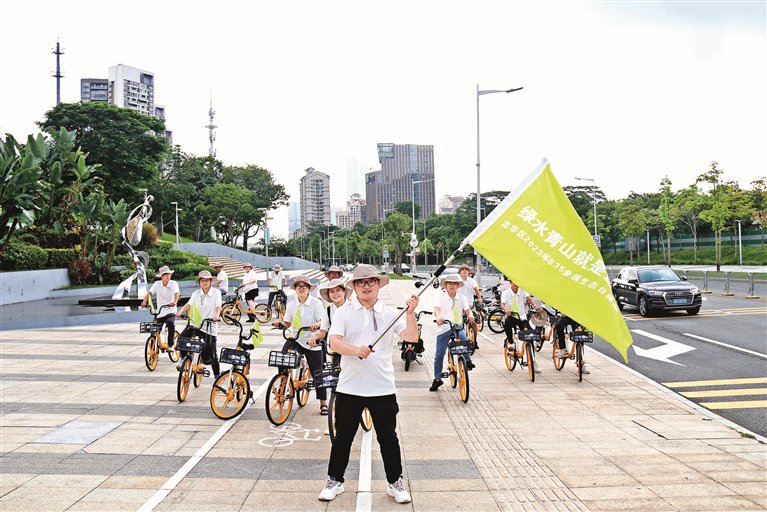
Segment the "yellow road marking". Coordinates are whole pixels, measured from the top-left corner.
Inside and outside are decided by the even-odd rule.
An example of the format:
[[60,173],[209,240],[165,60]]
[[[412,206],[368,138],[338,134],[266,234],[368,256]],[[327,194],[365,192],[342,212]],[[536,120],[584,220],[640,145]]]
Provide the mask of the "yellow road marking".
[[737,401],[717,402],[701,403],[699,404],[709,409],[713,409],[717,410],[722,409],[736,409],[759,408],[767,408],[767,400],[755,400],[753,401]]
[[767,384],[767,377],[760,377],[756,378],[725,379],[721,380],[693,381],[661,383],[665,386],[669,388],[697,387],[704,386],[730,385],[753,384]]
[[717,397],[734,396],[765,395],[767,395],[767,388],[749,388],[745,389],[728,389],[705,391],[679,392],[680,394],[686,397],[691,398]]

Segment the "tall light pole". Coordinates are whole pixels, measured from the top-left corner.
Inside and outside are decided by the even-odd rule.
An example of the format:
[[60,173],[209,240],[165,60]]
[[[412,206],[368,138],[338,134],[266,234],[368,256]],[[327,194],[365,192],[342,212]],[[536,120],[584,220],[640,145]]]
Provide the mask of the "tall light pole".
[[174,201],[170,203],[175,206],[175,222],[176,240],[176,244],[180,243],[179,229],[178,216],[178,212],[184,210],[179,209],[178,204],[179,203]]
[[739,220],[735,220],[738,224],[738,234],[739,256],[739,265],[743,266],[742,259],[742,247],[741,226],[741,221]]
[[[412,174],[411,176],[411,195],[412,217],[412,227],[411,246],[412,248],[411,252],[412,260],[412,273],[415,273],[416,261],[415,250],[417,247],[417,239],[415,229],[415,197],[414,193],[415,185],[432,181],[435,179],[431,178],[424,180],[412,180]],[[416,243],[416,247],[412,247],[412,243]]]
[[592,196],[593,200],[594,222],[594,236],[596,237],[598,236],[597,229],[597,216],[596,209],[597,199],[596,201],[595,178],[583,178],[575,177],[576,180],[585,181],[592,181]]
[[270,234],[268,226],[268,220],[273,220],[272,217],[265,216],[263,219],[264,225],[264,240],[265,246],[266,268],[266,274],[267,284],[270,277],[269,252]]
[[[481,196],[480,183],[480,107],[479,97],[483,95],[498,93],[509,93],[521,90],[524,88],[523,87],[507,89],[508,90],[480,90],[477,83],[476,95],[477,133],[477,161],[476,165],[477,177],[477,190],[476,205],[477,209],[476,213],[477,221],[477,225],[479,225],[481,221],[480,212],[480,200]],[[479,281],[481,270],[481,262],[479,253],[475,248],[476,270],[476,279]]]

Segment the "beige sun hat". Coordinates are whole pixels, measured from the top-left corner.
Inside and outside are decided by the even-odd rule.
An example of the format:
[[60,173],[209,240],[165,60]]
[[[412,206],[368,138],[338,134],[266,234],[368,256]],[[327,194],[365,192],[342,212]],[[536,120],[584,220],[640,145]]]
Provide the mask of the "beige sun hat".
[[203,270],[198,273],[197,279],[196,277],[195,281],[198,285],[200,281],[202,279],[209,279],[213,280],[213,276],[211,274],[208,270]]
[[282,269],[281,265],[280,264],[276,264],[273,266],[273,270],[276,271],[281,271]]
[[534,311],[531,315],[530,320],[530,324],[536,327],[542,327],[548,324],[548,312],[543,308],[539,311]]
[[464,282],[462,278],[457,274],[450,274],[446,277],[441,279],[441,283],[443,287],[446,283],[457,283],[459,284],[459,288],[463,286],[464,286]]
[[156,275],[157,279],[163,277],[161,276],[167,273],[172,275],[174,272],[174,270],[172,270],[166,265],[161,267]]
[[349,299],[352,294],[352,290],[346,286],[346,280],[342,278],[339,278],[328,281],[324,283],[319,286],[319,294],[325,301],[329,303],[331,302],[330,295],[330,290],[339,287],[343,288],[345,293],[345,298]]
[[459,266],[459,274],[461,270],[466,269],[470,271],[472,270],[471,266],[470,266],[467,264],[464,263]]
[[377,278],[379,281],[379,288],[385,286],[389,283],[390,278],[385,275],[379,275],[376,267],[368,264],[359,264],[354,270],[351,278],[346,285],[350,290],[353,290],[354,281],[371,278]]
[[332,272],[336,272],[342,274],[343,276],[343,272],[339,266],[335,265],[334,265],[330,267],[324,273],[327,278],[328,276],[328,274]]
[[309,292],[310,292],[317,288],[317,284],[312,284],[307,276],[300,275],[295,277],[294,277],[289,287],[295,290],[296,283],[303,282],[309,286]]
[[242,265],[243,268],[248,267],[252,269],[253,267],[253,265],[252,264],[248,262],[244,262]]
[[217,262],[211,265],[214,269],[217,268],[222,268],[225,266],[224,263],[220,262]]

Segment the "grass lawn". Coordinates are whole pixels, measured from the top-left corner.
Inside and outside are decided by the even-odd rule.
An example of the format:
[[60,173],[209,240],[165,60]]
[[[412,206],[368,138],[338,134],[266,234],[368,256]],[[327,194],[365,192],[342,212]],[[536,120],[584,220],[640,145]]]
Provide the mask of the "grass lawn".
[[[168,242],[174,243],[176,242],[176,238],[175,234],[171,233],[164,233],[159,239],[163,241]],[[183,237],[180,237],[180,241],[183,243],[196,243],[195,240]]]

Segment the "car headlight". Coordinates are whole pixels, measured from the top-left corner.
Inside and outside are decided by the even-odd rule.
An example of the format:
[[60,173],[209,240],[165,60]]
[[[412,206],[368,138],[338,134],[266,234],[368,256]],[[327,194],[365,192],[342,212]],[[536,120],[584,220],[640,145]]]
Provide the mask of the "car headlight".
[[699,288],[695,287],[692,287],[691,290],[690,290],[693,295],[696,295],[700,293],[700,292]]
[[658,296],[663,296],[663,292],[662,291],[654,290],[646,290],[646,293],[651,296],[660,297]]

